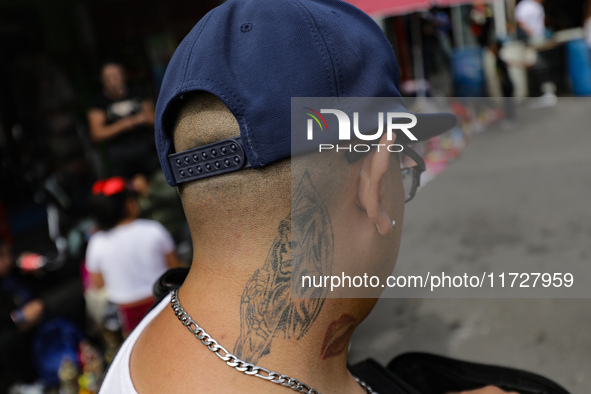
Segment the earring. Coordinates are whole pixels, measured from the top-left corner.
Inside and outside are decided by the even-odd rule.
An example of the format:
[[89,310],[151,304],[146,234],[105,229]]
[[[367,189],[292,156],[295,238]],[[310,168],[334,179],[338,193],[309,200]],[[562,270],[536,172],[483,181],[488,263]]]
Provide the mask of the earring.
[[392,227],[393,228],[394,228],[396,224],[395,220],[392,220],[392,225],[391,223]]

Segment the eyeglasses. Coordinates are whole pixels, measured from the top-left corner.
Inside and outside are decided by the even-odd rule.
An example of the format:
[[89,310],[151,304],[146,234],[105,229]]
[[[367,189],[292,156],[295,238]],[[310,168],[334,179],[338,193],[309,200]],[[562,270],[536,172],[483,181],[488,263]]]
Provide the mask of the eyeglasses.
[[399,144],[403,146],[403,150],[400,153],[400,166],[405,198],[405,202],[409,202],[415,195],[420,185],[420,180],[422,172],[424,172],[426,168],[425,163],[421,156],[415,151],[404,144]]
[[[400,168],[404,193],[405,198],[405,202],[409,202],[415,195],[420,185],[420,179],[422,172],[424,172],[426,168],[425,162],[419,154],[405,144],[401,143],[396,143],[403,147],[402,151],[396,153],[399,158]],[[346,152],[346,158],[351,163],[363,157],[368,152]]]
[[107,197],[120,193],[126,190],[127,185],[125,180],[121,177],[113,177],[104,180],[100,180],[95,183],[92,188],[92,192],[95,196],[101,194]]

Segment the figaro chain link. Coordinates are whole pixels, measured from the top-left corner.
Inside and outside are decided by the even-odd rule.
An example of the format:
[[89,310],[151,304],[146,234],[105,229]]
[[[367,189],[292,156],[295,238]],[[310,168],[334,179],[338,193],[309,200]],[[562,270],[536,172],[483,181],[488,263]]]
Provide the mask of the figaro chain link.
[[[229,366],[244,374],[257,377],[289,388],[304,394],[321,394],[306,384],[294,378],[274,372],[262,367],[243,361],[231,353],[221,345],[214,339],[190,317],[181,305],[178,296],[178,288],[171,293],[171,306],[176,316],[187,329],[211,351]],[[370,394],[377,394],[364,382],[354,376],[355,379],[366,392]]]
[[308,385],[286,375],[279,374],[278,372],[273,372],[267,369],[244,361],[232,354],[214,339],[190,317],[181,305],[178,296],[178,288],[171,293],[171,306],[176,316],[198,340],[229,366],[247,375],[253,376],[278,384],[285,386],[301,393],[310,394],[320,394],[319,392]]

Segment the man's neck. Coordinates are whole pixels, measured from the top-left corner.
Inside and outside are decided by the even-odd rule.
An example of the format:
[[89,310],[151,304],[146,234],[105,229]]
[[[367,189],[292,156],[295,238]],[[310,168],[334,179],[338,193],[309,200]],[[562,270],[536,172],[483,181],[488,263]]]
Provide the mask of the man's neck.
[[[371,308],[373,300],[335,299],[326,298],[326,289],[304,288],[295,279],[304,272],[311,275],[329,271],[334,255],[331,226],[325,211],[319,208],[311,215],[293,218],[289,214],[282,220],[270,221],[249,237],[246,232],[215,231],[216,239],[195,238],[195,253],[191,270],[179,294],[179,300],[186,311],[210,335],[230,352],[245,361],[297,379],[320,391],[355,392],[360,388],[350,375],[346,366],[348,344],[353,331]],[[316,228],[313,236],[303,233],[302,228]],[[313,210],[308,206],[307,213]],[[231,368],[224,366],[232,373]]]
[[[272,212],[263,220],[236,220],[236,216],[222,211],[223,216],[209,219],[209,212],[189,218],[194,242],[194,258],[189,274],[178,294],[182,307],[212,338],[241,360],[298,380],[321,392],[358,393],[364,392],[348,371],[346,366],[348,345],[353,331],[371,309],[375,300],[328,298],[328,288],[304,287],[299,279],[304,275],[317,276],[332,273],[335,256],[333,219],[306,171],[299,185],[292,189],[291,210]],[[138,343],[139,347],[158,346],[175,368],[163,362],[152,368],[154,372],[166,373],[183,380],[188,373],[202,392],[204,382],[212,382],[212,375],[225,385],[214,392],[286,392],[286,388],[248,376],[241,376],[193,336],[168,308],[148,328]],[[150,355],[138,351],[136,361]],[[169,355],[170,347],[177,357]],[[135,364],[132,356],[132,378]]]
[[[314,268],[332,259],[332,245],[323,237],[332,232],[330,228],[322,229],[320,221],[310,223],[323,234],[311,238],[303,237],[298,228],[294,230],[289,216],[266,228],[257,228],[258,237],[245,237],[246,232],[236,228],[232,231],[209,231],[217,237],[210,239],[194,236],[194,258],[190,272],[178,294],[182,307],[208,334],[231,353],[244,361],[296,379],[321,392],[358,393],[364,392],[347,370],[346,363],[349,340],[354,329],[371,309],[372,300],[358,299],[332,299],[317,295],[318,288],[302,290],[292,283],[292,278],[303,271],[312,274]],[[158,379],[151,380],[155,373],[171,375],[167,382],[194,383],[201,393],[215,381],[222,385],[212,392],[241,392],[288,392],[286,388],[257,378],[240,374],[217,357],[189,332],[168,306],[140,337],[132,355],[131,368],[133,382],[140,391],[157,392]],[[318,248],[319,236],[321,243],[325,248]],[[174,392],[170,385],[166,387],[169,392]],[[151,355],[162,355],[163,360]]]
[[[234,289],[232,280],[226,281],[226,286],[207,279],[208,274],[202,275],[193,270],[178,293],[179,301],[188,314],[214,339],[231,353],[244,361],[296,379],[321,392],[363,393],[346,368],[347,351],[351,335],[362,318],[353,313],[344,312],[350,307],[351,300],[331,299],[325,300],[323,307],[324,312],[320,313],[302,336],[296,335],[298,324],[289,324],[289,311],[276,308],[278,314],[272,317],[263,311],[268,305],[252,303],[247,298],[248,289],[241,291]],[[214,364],[219,363],[229,376],[237,372],[212,355],[209,359]],[[310,300],[289,298],[290,308],[297,308]],[[195,340],[196,346],[204,347],[199,341]],[[192,336],[187,329],[187,336]],[[174,322],[181,326],[181,322]]]

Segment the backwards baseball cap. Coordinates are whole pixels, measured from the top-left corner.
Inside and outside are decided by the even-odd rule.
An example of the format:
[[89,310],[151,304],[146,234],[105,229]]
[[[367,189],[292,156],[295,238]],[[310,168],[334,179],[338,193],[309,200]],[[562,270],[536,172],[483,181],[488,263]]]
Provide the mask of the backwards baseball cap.
[[[158,154],[167,182],[173,186],[184,182],[252,167],[259,168],[291,156],[291,97],[385,97],[400,98],[398,64],[391,45],[377,24],[365,13],[342,0],[228,0],[204,16],[184,39],[175,52],[166,70],[156,108],[155,135]],[[195,91],[205,91],[219,98],[235,116],[240,128],[240,136],[178,153],[174,152],[172,134],[175,119],[173,115],[186,94]],[[418,122],[411,132],[421,141],[450,129],[457,123],[453,114],[417,114]],[[405,141],[406,135],[400,134],[400,141]]]

